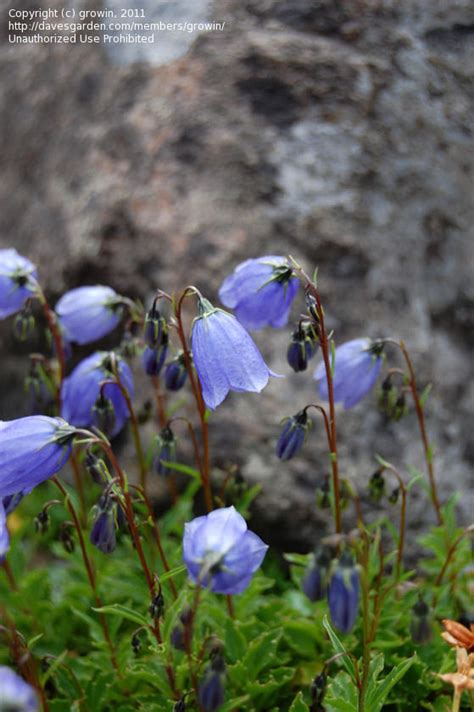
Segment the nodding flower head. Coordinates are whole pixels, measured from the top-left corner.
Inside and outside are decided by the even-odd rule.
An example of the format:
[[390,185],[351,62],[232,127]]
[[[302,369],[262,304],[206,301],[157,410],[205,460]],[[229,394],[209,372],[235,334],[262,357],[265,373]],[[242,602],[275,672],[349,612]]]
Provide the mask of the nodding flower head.
[[352,554],[348,551],[344,551],[342,554],[330,580],[328,594],[329,609],[332,622],[339,631],[346,634],[350,632],[354,626],[357,616],[359,603],[360,589],[359,570],[355,564]]
[[208,300],[200,298],[199,305],[199,315],[194,321],[192,331],[192,353],[195,366],[202,388],[204,401],[209,409],[215,409],[226,397],[229,390],[240,391],[260,392],[267,384],[270,376],[276,376],[267,366],[253,340],[236,318],[224,311],[214,308]]
[[[335,363],[333,381],[335,402],[342,402],[346,410],[354,406],[374,387],[381,369],[383,345],[383,341],[373,341],[368,338],[360,338],[344,343],[335,350]],[[317,382],[321,398],[328,400],[328,388],[324,364],[322,362],[317,368],[314,375]]]
[[284,425],[277,442],[276,449],[277,456],[282,460],[288,460],[295,456],[302,448],[306,437],[309,430],[312,426],[312,422],[308,416],[305,408],[293,416],[287,418]]
[[39,708],[39,702],[35,690],[11,669],[5,666],[0,666],[0,710],[7,712],[38,712]]
[[199,703],[204,712],[216,712],[222,705],[224,701],[224,696],[225,672],[226,668],[224,659],[221,653],[216,653],[212,658],[210,663],[206,669],[204,677],[199,687]]
[[303,321],[293,333],[287,352],[287,360],[291,368],[296,372],[298,372],[306,370],[308,362],[314,355],[318,345],[316,333],[312,324]]
[[247,529],[245,519],[232,507],[218,509],[205,516],[198,517],[185,525],[183,544],[183,556],[190,578],[194,581],[216,593],[229,594],[241,593],[249,584],[254,573],[260,566],[268,548],[257,535]]
[[187,371],[183,352],[179,353],[170,363],[167,364],[165,371],[165,385],[168,390],[173,391],[177,391],[181,389],[186,382],[187,376]]
[[90,536],[91,543],[103,553],[106,554],[112,553],[116,547],[116,523],[115,518],[117,505],[113,498],[110,494],[106,493],[101,496],[97,505],[95,518],[92,530]]
[[55,308],[62,329],[68,341],[73,341],[79,344],[86,344],[98,340],[113,330],[121,319],[124,301],[112,288],[107,286],[98,285],[80,287],[70,290],[60,298]]
[[75,429],[61,419],[44,416],[31,416],[0,423],[0,557],[8,550],[9,540],[6,524],[6,515],[11,512],[24,494],[28,494],[33,488],[59,471],[69,457]]
[[11,248],[7,249],[0,249],[0,320],[20,311],[23,307],[26,301],[34,294],[37,287],[37,273],[35,265],[26,258],[17,253],[16,249]]
[[281,327],[287,324],[290,308],[297,291],[299,280],[293,276],[293,272],[286,259],[280,256],[266,256],[255,259],[249,259],[240,264],[224,281],[219,291],[219,296],[223,304],[227,307],[234,310],[238,319],[246,329],[257,330],[266,326]]
[[167,326],[166,321],[157,308],[157,301],[156,299],[148,312],[145,319],[144,334],[144,339],[145,343],[149,348],[154,349],[158,348],[161,344],[163,339],[163,334],[167,332]]
[[331,554],[328,547],[323,546],[316,552],[313,563],[308,570],[302,582],[302,589],[306,596],[313,602],[321,600],[326,596],[331,560]]
[[[96,423],[96,414],[94,407],[101,394],[112,404],[114,412],[114,424],[112,430],[106,434],[113,437],[122,429],[129,416],[129,411],[124,397],[117,384],[111,383],[101,386],[104,381],[113,380],[114,376],[110,369],[110,354],[106,352],[96,352],[80,362],[68,377],[64,380],[61,392],[62,406],[61,414],[69,422],[78,427],[90,427]],[[121,382],[132,399],[134,392],[132,373],[128,364],[115,354],[117,370]]]
[[160,475],[166,475],[170,474],[172,470],[164,463],[171,463],[176,461],[176,439],[170,427],[166,426],[155,439],[155,446],[153,458],[153,467],[155,472]]

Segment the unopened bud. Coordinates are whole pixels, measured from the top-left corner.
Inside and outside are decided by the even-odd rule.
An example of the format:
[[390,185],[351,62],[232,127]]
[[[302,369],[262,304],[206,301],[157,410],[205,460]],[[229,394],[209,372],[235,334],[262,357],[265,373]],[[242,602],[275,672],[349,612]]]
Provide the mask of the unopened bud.
[[93,417],[97,426],[103,433],[108,434],[112,433],[115,425],[115,413],[112,401],[104,396],[102,391],[93,408]]

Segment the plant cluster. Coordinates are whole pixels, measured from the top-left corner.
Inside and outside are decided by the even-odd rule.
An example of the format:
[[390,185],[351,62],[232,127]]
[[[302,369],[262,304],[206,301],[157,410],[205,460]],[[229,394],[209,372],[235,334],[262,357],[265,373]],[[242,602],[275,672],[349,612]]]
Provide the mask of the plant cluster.
[[[41,348],[31,355],[25,389],[30,415],[0,424],[0,709],[10,712],[183,711],[216,712],[361,712],[470,709],[474,684],[474,634],[471,624],[472,570],[469,541],[470,529],[456,525],[456,497],[443,504],[437,490],[433,450],[424,420],[429,388],[420,393],[407,345],[392,338],[358,338],[337,346],[333,334],[328,332],[318,283],[292,257],[267,256],[242,262],[223,282],[218,298],[233,313],[214,306],[194,285],[173,296],[158,290],[149,309],[106,286],[83,286],[63,294],[53,310],[41,286],[36,265],[12,249],[0,250],[0,318],[13,317],[13,331],[23,342],[35,337]],[[314,373],[316,397],[283,420],[274,451],[282,463],[299,455],[317,418],[316,435],[327,441],[329,473],[316,492],[315,505],[328,509],[334,531],[308,544],[309,554],[286,553],[284,562],[246,523],[259,487],[248,487],[232,466],[226,473],[214,469],[208,434],[216,411],[230,392],[261,392],[276,374],[268,367],[249,331],[287,326],[295,297],[303,292],[305,306],[290,335],[286,361],[295,372],[303,372],[318,352],[322,358]],[[340,473],[337,436],[338,403],[347,411],[375,390],[384,415],[396,421],[414,409],[427,473],[388,462],[381,454],[374,454],[378,466],[366,482],[369,498],[383,507],[383,514],[367,524],[367,501]],[[421,486],[432,505],[437,524],[419,539],[426,553],[415,570],[406,568],[406,519],[412,491]],[[155,477],[167,482],[173,506],[158,516],[150,485]],[[130,431],[136,456],[133,465],[123,466],[115,439],[126,427]],[[133,378],[138,368],[147,376],[152,397],[146,408],[137,407]],[[77,358],[78,346],[87,348],[106,335],[118,335],[116,347]],[[197,304],[189,338],[184,305]],[[184,462],[179,445],[187,438],[195,461]],[[342,510],[351,501],[355,513],[350,530]],[[61,473],[69,462],[73,482]],[[154,437],[145,443],[153,423]]]

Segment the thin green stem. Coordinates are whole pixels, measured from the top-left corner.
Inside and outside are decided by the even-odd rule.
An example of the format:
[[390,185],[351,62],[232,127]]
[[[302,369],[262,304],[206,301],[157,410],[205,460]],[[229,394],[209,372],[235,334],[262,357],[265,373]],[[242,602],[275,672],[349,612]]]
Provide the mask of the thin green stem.
[[[97,608],[102,608],[103,604],[99,594],[93,565],[88,554],[83,535],[80,521],[75,509],[65,488],[57,477],[53,477],[52,480],[63,496],[65,505],[71,516],[77,533],[83,560],[88,578],[95,600]],[[99,617],[105,640],[109,648],[112,665],[119,675],[121,675],[116,656],[116,652],[111,638],[107,620],[105,614],[99,612]]]

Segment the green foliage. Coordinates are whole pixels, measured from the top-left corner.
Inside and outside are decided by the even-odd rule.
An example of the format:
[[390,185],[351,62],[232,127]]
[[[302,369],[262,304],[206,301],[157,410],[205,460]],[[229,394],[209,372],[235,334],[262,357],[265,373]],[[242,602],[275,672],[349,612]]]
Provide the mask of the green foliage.
[[[172,509],[159,519],[160,534],[171,571],[165,572],[157,552],[148,515],[140,504],[135,505],[146,556],[162,587],[165,609],[159,621],[160,641],[153,635],[149,592],[130,537],[122,533],[116,552],[108,557],[91,547],[85,530],[85,544],[96,573],[100,605],[92,593],[77,540],[74,553],[67,553],[57,539],[62,523],[70,517],[62,506],[51,507],[51,528],[43,535],[34,534],[33,519],[46,501],[58,496],[52,484],[43,485],[24,500],[11,519],[12,547],[8,559],[18,590],[12,590],[3,572],[0,576],[1,602],[37,664],[41,681],[47,692],[51,712],[128,712],[136,709],[151,712],[171,712],[176,699],[170,685],[169,669],[173,671],[177,691],[187,694],[186,710],[196,710],[193,692],[193,676],[199,685],[216,639],[222,642],[226,664],[225,701],[220,712],[278,711],[307,712],[322,708],[328,712],[360,712],[360,689],[363,672],[362,620],[351,634],[342,637],[329,623],[326,602],[310,603],[301,592],[300,583],[312,556],[288,553],[289,576],[280,560],[270,557],[244,593],[234,598],[235,620],[230,617],[224,597],[202,590],[196,616],[191,654],[173,648],[170,639],[185,607],[194,605],[195,588],[189,584],[181,558],[181,538],[184,522],[192,518],[193,500],[200,483],[190,470],[191,480],[187,490]],[[403,572],[399,586],[387,572],[380,578],[380,546],[391,530],[379,523],[370,527],[367,566],[371,611],[378,595],[383,597],[376,633],[370,647],[363,712],[415,712],[421,710],[436,712],[449,708],[450,690],[434,673],[455,671],[454,653],[440,637],[439,617],[456,618],[467,604],[467,585],[462,572],[469,562],[469,543],[455,520],[455,503],[451,501],[444,510],[446,526],[434,528],[420,540],[428,553],[420,565],[424,571],[423,594],[431,607],[432,641],[416,646],[410,638],[411,609],[419,598],[414,572]],[[310,693],[312,679],[323,672],[327,677],[327,688],[321,708],[314,707]],[[106,621],[115,652],[119,673],[114,669],[100,617]],[[0,664],[12,664],[7,645],[0,650]],[[444,576],[438,580],[449,550],[457,540]],[[246,509],[255,493],[245,492],[241,509]],[[172,596],[171,581],[176,585],[177,599]]]

